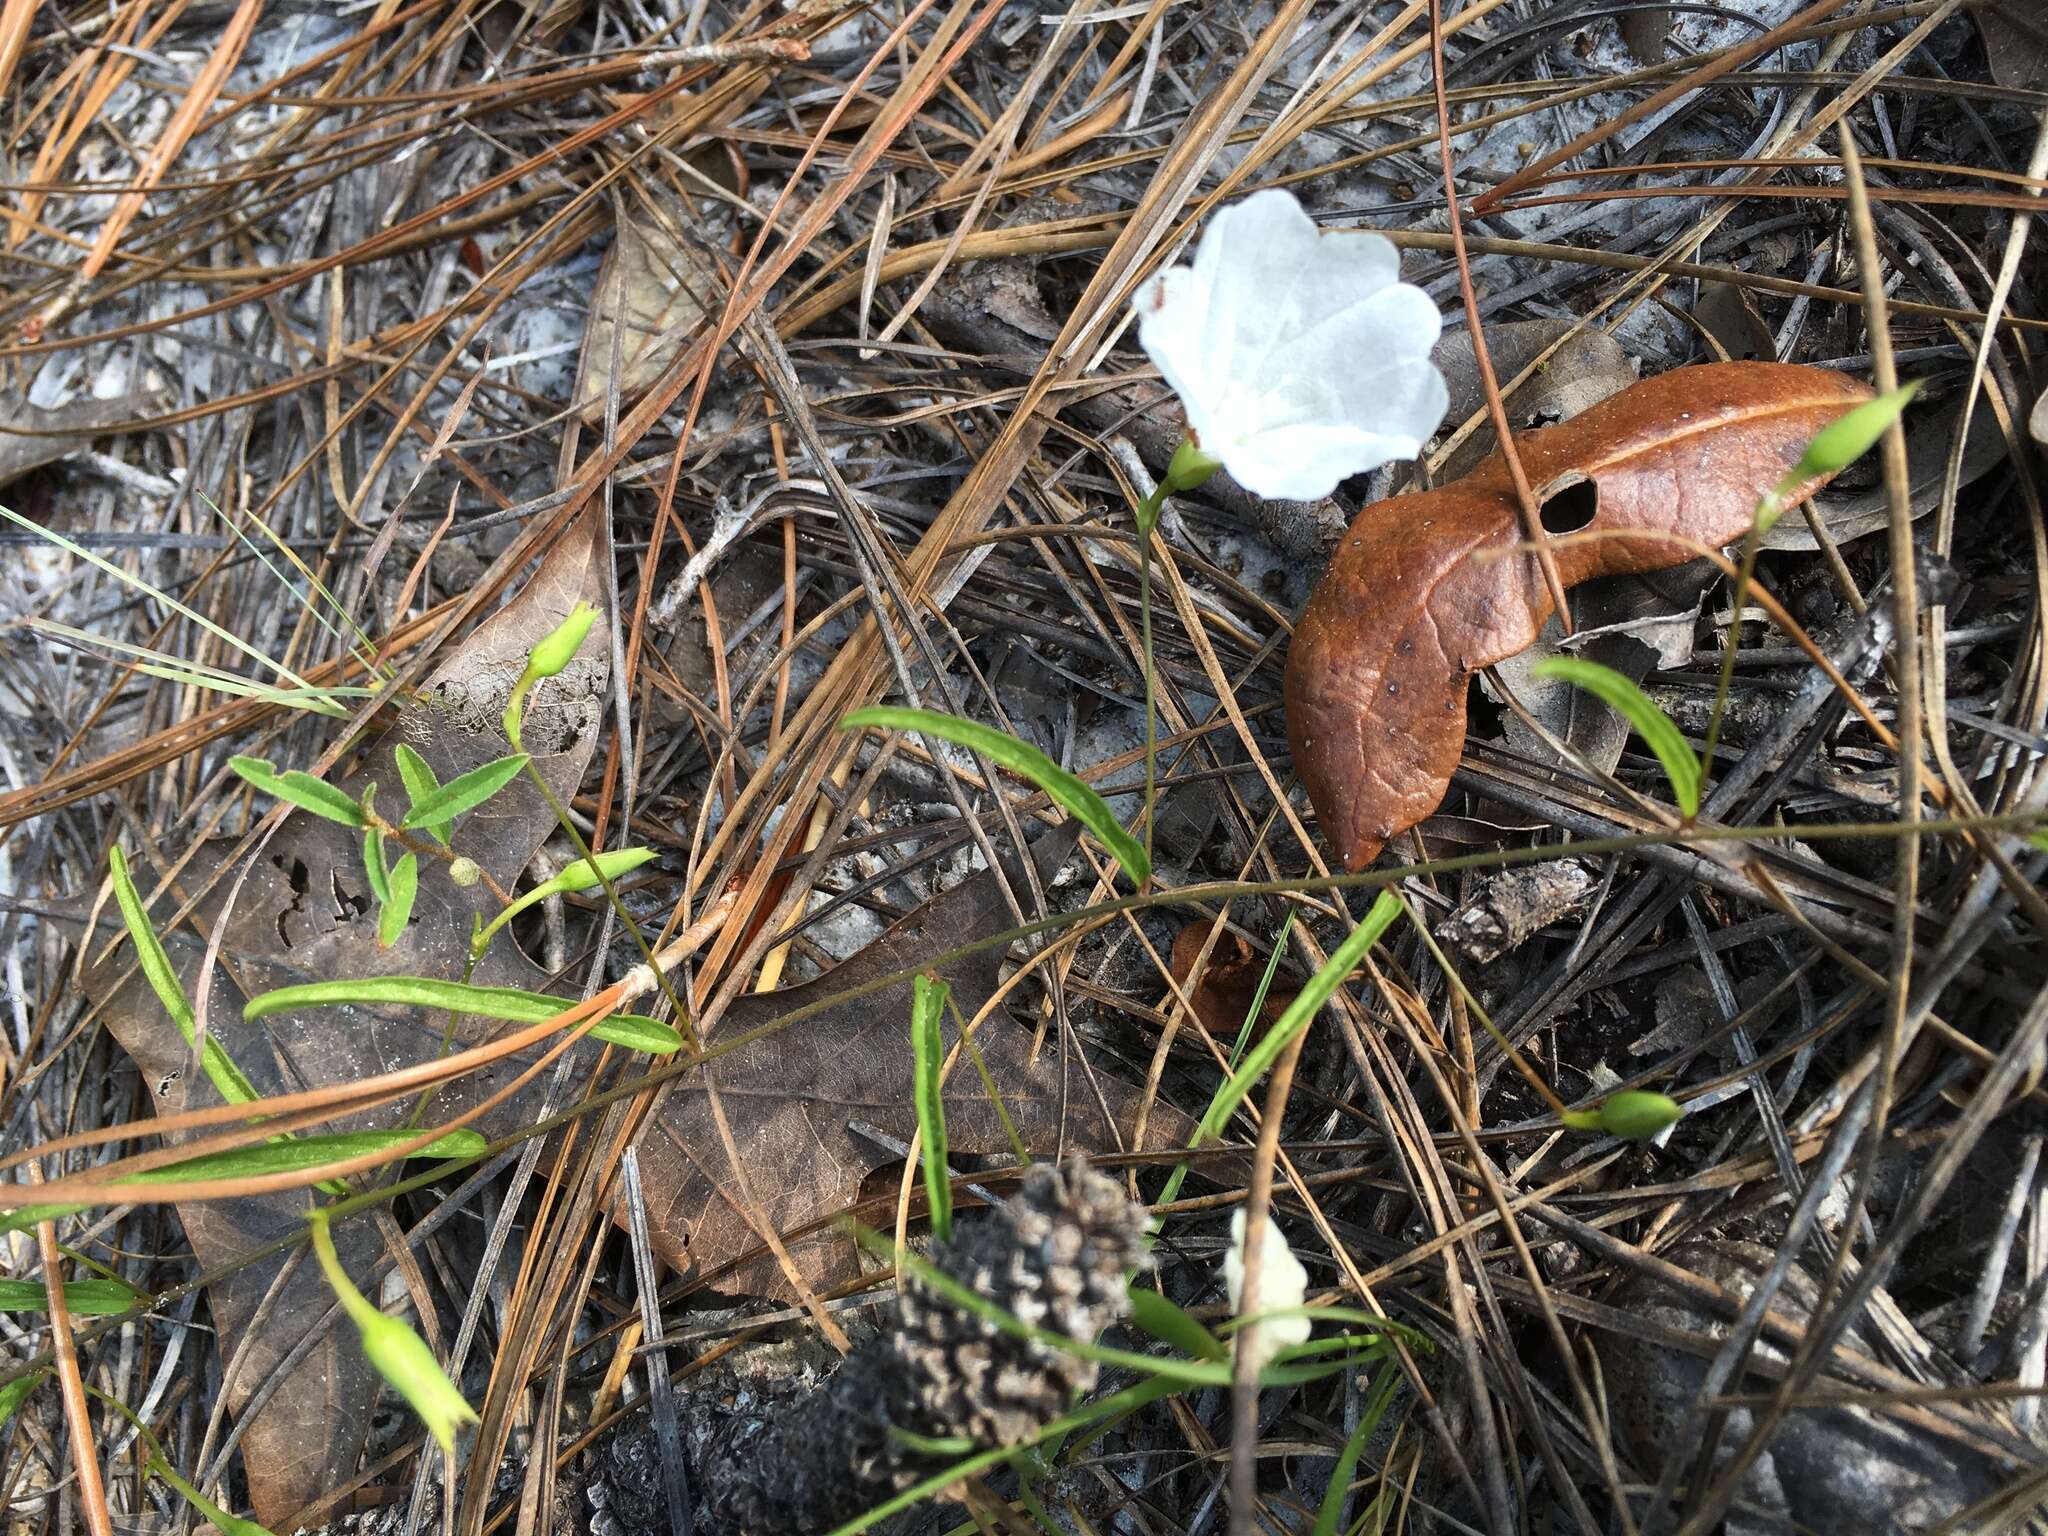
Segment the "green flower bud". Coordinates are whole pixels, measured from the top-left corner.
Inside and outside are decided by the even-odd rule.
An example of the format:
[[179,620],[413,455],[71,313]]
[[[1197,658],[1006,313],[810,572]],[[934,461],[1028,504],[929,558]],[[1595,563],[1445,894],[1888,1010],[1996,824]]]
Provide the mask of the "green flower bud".
[[424,1340],[404,1321],[380,1312],[357,1318],[364,1353],[383,1377],[407,1400],[444,1452],[453,1452],[455,1430],[461,1423],[477,1421],[478,1415],[449,1378]]
[[[657,850],[642,846],[594,853],[594,858],[606,881],[615,881],[623,875],[659,857]],[[552,883],[561,892],[579,892],[601,884],[587,860],[579,857],[567,864]]]
[[1208,454],[1198,447],[1192,438],[1184,438],[1176,449],[1164,477],[1164,494],[1175,494],[1198,487],[1222,467],[1222,461]]
[[600,614],[591,604],[578,602],[561,625],[535,645],[531,652],[521,681],[529,684],[540,679],[557,675],[566,668],[582,644]]
[[481,872],[475,861],[465,856],[459,856],[451,861],[448,871],[450,880],[459,887],[471,887],[478,883]]
[[1631,1090],[1610,1094],[1599,1106],[1600,1127],[1610,1134],[1627,1139],[1648,1139],[1675,1123],[1684,1113],[1682,1106],[1666,1095],[1647,1091]]
[[1853,408],[1822,429],[1809,444],[1793,473],[1798,481],[1840,472],[1868,452],[1918,392],[1920,384],[1916,380]]
[[477,1422],[477,1414],[448,1377],[429,1347],[408,1324],[379,1310],[351,1281],[341,1264],[332,1240],[327,1210],[317,1208],[307,1214],[316,1261],[342,1307],[356,1325],[365,1355],[379,1372],[405,1398],[444,1451],[452,1454],[455,1429],[463,1422]]
[[529,654],[525,668],[510,694],[502,720],[507,739],[516,745],[519,741],[525,696],[537,681],[558,675],[568,666],[599,616],[597,608],[579,601],[561,625],[535,645]]

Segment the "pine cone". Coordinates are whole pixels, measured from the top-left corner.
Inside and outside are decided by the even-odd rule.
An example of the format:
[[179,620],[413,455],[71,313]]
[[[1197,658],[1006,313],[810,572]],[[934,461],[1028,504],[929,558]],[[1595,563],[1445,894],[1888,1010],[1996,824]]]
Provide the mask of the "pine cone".
[[[911,1283],[901,1295],[897,1326],[851,1354],[825,1388],[773,1418],[736,1422],[720,1433],[706,1460],[703,1512],[710,1530],[724,1536],[800,1536],[842,1523],[944,1466],[891,1438],[891,1426],[928,1438],[965,1437],[987,1447],[1023,1444],[1096,1381],[1096,1364],[1057,1348],[1013,1337],[941,1296]],[[1088,1342],[1127,1311],[1125,1273],[1145,1263],[1146,1214],[1111,1180],[1076,1160],[1063,1169],[1040,1165],[990,1219],[965,1225],[930,1255],[934,1266],[1020,1321]]]

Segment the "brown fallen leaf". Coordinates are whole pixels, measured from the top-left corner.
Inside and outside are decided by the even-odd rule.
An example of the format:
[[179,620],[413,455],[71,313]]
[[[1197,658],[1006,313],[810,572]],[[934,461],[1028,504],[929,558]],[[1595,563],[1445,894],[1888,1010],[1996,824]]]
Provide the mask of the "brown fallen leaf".
[[[1250,1016],[1265,969],[1265,962],[1242,937],[1227,928],[1218,934],[1206,966],[1190,986],[1203,947],[1213,926],[1208,919],[1199,919],[1184,926],[1175,938],[1169,962],[1175,983],[1188,991],[1194,1017],[1211,1035],[1234,1041]],[[1275,988],[1268,991],[1262,1015],[1269,1020],[1278,1016],[1295,994]]]
[[688,215],[680,199],[662,194],[647,201],[627,199],[614,242],[601,267],[580,358],[574,408],[587,426],[603,419],[616,354],[621,410],[631,406],[661,374],[719,299],[708,264],[685,235]]
[[[1393,498],[1361,510],[1297,627],[1286,668],[1285,701],[1293,760],[1329,840],[1348,869],[1363,868],[1390,837],[1424,819],[1440,804],[1463,748],[1468,676],[1532,645],[1553,606],[1530,558],[1505,554],[1520,540],[1518,512],[1506,465],[1494,455],[1460,481],[1428,493]],[[1750,525],[1758,497],[1794,464],[1814,432],[1870,393],[1845,375],[1791,365],[1731,362],[1676,369],[1638,384],[1567,423],[1523,434],[1516,442],[1550,532],[1658,530],[1716,546],[1732,542]],[[1597,576],[1666,569],[1692,558],[1681,546],[1661,539],[1597,538],[1558,547],[1555,558],[1566,586]]]
[[[756,1253],[761,1241],[748,1217],[711,1114],[709,1089],[720,1093],[763,1216],[782,1232],[799,1231],[853,1204],[867,1175],[895,1159],[851,1128],[856,1120],[907,1143],[916,1128],[909,1026],[911,987],[907,981],[853,998],[841,995],[891,974],[932,966],[936,958],[1013,924],[996,875],[985,870],[900,919],[868,946],[811,982],[737,1000],[717,1025],[716,1038],[732,1038],[818,1004],[822,1009],[679,1079],[641,1148],[651,1234],[658,1253],[680,1273],[710,1276]],[[1139,1149],[1132,1138],[1142,1094],[1121,1080],[1096,1074],[1051,1046],[1034,1059],[1031,1032],[998,1012],[976,1031],[976,1042],[1020,1137],[1036,1157]],[[946,1082],[947,1141],[954,1155],[1005,1155],[1011,1145],[977,1070],[963,1058]],[[972,1019],[996,989],[1005,956],[998,945],[940,966],[963,1017]],[[831,1284],[854,1274],[855,1247],[844,1234],[824,1229],[786,1245],[812,1284]],[[1186,1144],[1193,1122],[1164,1104],[1152,1105],[1144,1145],[1154,1149]],[[783,1295],[787,1283],[764,1257],[718,1279],[722,1288]],[[1075,844],[1072,825],[1041,835],[1031,853],[1047,881]],[[1015,864],[1009,876],[1014,891],[1028,891]]]

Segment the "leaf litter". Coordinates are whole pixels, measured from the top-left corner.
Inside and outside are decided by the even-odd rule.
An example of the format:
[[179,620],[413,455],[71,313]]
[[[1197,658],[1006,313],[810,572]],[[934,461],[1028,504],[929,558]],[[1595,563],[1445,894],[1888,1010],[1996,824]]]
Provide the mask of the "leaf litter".
[[[1219,197],[1284,177],[1324,224],[1382,226],[1405,249],[1404,274],[1455,309],[1460,278],[1444,247],[1428,51],[1400,7],[1132,8],[1044,25],[1037,7],[912,21],[798,8],[763,32],[716,1],[700,8],[566,4],[364,16],[267,13],[204,119],[94,281],[69,291],[81,255],[205,64],[222,16],[16,7],[0,22],[29,219],[9,226],[7,426],[25,467],[8,502],[322,686],[372,683],[322,588],[374,629],[367,646],[416,683],[354,728],[199,693],[219,641],[114,573],[37,546],[9,571],[0,814],[9,1152],[200,1103],[189,1052],[136,992],[75,975],[81,899],[118,840],[189,983],[218,935],[204,1022],[266,1091],[433,1059],[441,1020],[394,1008],[313,1011],[246,1025],[252,991],[333,976],[460,973],[470,922],[574,856],[523,782],[455,824],[489,881],[423,855],[417,909],[381,952],[352,829],[289,816],[237,862],[233,834],[271,803],[240,796],[234,753],[378,785],[388,815],[407,741],[444,781],[505,751],[496,732],[525,649],[570,598],[613,618],[534,712],[527,741],[586,837],[663,851],[618,884],[647,932],[683,927],[737,890],[744,913],[680,976],[714,1044],[771,1032],[666,1077],[654,1060],[595,1045],[487,1122],[494,1135],[594,1096],[530,1157],[377,1199],[335,1225],[351,1273],[410,1312],[485,1416],[449,1516],[470,1529],[628,1498],[623,1446],[684,1455],[698,1407],[755,1390],[802,1391],[791,1342],[860,1332],[872,1280],[834,1219],[882,1225],[915,1188],[907,981],[839,1000],[1037,913],[1014,863],[1007,896],[959,819],[972,813],[999,851],[1018,820],[1057,819],[972,761],[829,753],[830,709],[926,702],[1026,736],[1128,823],[1143,806],[1136,568],[1115,529],[1179,441],[1176,413],[1127,344],[1062,345],[1077,294],[1136,284]],[[1459,194],[1468,202],[1589,129],[1612,137],[1471,223],[1473,277],[1517,432],[1723,352],[1867,376],[1836,133],[1862,140],[1893,331],[1910,378],[1906,491],[1941,607],[1901,639],[1889,600],[1891,489],[1870,460],[1773,528],[1757,580],[1837,673],[1715,571],[1589,581],[1571,591],[1573,629],[1532,635],[1495,673],[1541,729],[1480,694],[1419,847],[1479,866],[1432,871],[1402,888],[1461,973],[1400,924],[1307,1034],[1274,1158],[1274,1211],[1317,1289],[1388,1311],[1437,1345],[1395,1372],[1394,1427],[1327,1490],[1327,1468],[1361,1420],[1364,1372],[1288,1388],[1256,1482],[1270,1522],[1284,1508],[1413,1526],[1953,1517],[1965,1497],[2021,1521],[2040,1462],[2031,1399],[2044,1367],[2030,1078],[2038,1030],[2037,861],[2018,831],[1923,831],[1912,1049],[1887,1064],[1885,974],[1899,948],[1887,841],[1838,831],[1898,814],[1882,659],[1918,644],[1933,718],[1930,815],[2029,814],[2041,733],[2030,338],[2040,327],[2021,261],[1987,367],[1971,366],[2008,230],[2040,173],[2026,5],[1976,4],[1797,28],[1782,46],[1708,79],[1723,50],[1752,43],[1797,7],[1446,7]],[[1277,941],[1282,1004],[1344,935],[1328,893],[1306,883],[1337,841],[1291,786],[1279,705],[1287,632],[1327,554],[1363,506],[1456,483],[1493,447],[1462,332],[1442,347],[1456,399],[1429,480],[1392,467],[1320,504],[1267,507],[1220,481],[1174,500],[1154,559],[1160,838],[1151,894],[1051,954],[976,1035],[1018,1131],[1037,1147],[1136,1151],[1142,1195],[1225,1077],[1235,1033],[1172,1027],[1181,934],[1223,915],[1210,975],[1246,1010]],[[208,1282],[143,1321],[75,1321],[86,1381],[119,1393],[164,1441],[167,1459],[222,1504],[415,1529],[437,1497],[302,1261],[216,1272],[302,1230],[303,1195],[87,1212],[58,1226],[74,1247],[137,1285]],[[1063,1454],[1058,1515],[1109,1529],[1135,1498],[1183,1525],[1223,1519],[1209,1458],[1229,1421],[1152,1406]],[[1608,660],[1660,701],[1696,745],[1719,723],[1707,814],[1786,838],[1713,860],[1628,793],[1660,792],[1657,765],[1590,695],[1529,686],[1551,650]],[[575,997],[638,961],[600,891],[530,911],[487,950],[478,979]],[[801,398],[851,501],[815,478],[784,401],[765,404],[749,358],[722,351],[698,394],[707,320],[761,259]],[[1164,1218],[1158,1280],[1218,1321],[1230,1205],[1251,1180],[1243,1162],[1202,1163]],[[1658,1146],[1560,1138],[1476,1011],[1571,1103],[1637,1085],[1686,1098],[1689,1113]],[[12,1517],[54,1529],[72,1462],[55,1386],[15,1409],[27,1445]],[[1007,1189],[1009,1138],[969,1060],[956,1061],[948,1127],[960,1181]],[[1674,1455],[1664,1423],[1705,1399],[1691,1361],[1732,1394],[1717,1452]],[[1058,924],[1110,888],[1040,836],[1039,880]],[[893,613],[920,701],[892,662],[840,696],[874,616]],[[1032,950],[975,953],[950,974],[970,1018]],[[1844,1300],[1819,1303],[1832,1350],[1795,1355],[1786,1320],[1812,1317],[1831,1256],[1846,1246]],[[1262,108],[1221,125],[1204,102],[1271,66]],[[147,648],[184,666],[126,671],[130,653],[62,644],[58,625]],[[153,1518],[164,1484],[107,1479],[116,1521]],[[1166,906],[1197,882],[1283,882],[1253,895],[1210,889],[1188,925]],[[1825,1467],[1850,1491],[1818,1506],[1784,1468]],[[444,1085],[428,1122],[476,1103],[485,1074]],[[1632,834],[1643,846],[1553,860],[1551,845]],[[998,1524],[1001,1472],[955,1491]],[[1816,1401],[1769,1422],[1788,1373]],[[1759,1284],[1778,1309],[1745,1323],[1734,1300]],[[971,574],[923,585],[941,545]],[[1044,437],[1011,434],[1020,389]],[[34,1333],[9,1338],[14,1361],[47,1360]]]

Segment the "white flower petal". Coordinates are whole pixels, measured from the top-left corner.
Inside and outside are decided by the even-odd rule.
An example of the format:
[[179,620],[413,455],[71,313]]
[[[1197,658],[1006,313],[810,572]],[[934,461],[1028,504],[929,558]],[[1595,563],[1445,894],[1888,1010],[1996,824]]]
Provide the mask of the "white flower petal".
[[1313,501],[1330,494],[1344,478],[1385,463],[1418,455],[1421,439],[1369,433],[1341,426],[1307,424],[1280,428],[1239,441],[1223,457],[1233,477],[1246,489],[1265,499]]
[[[1285,1241],[1277,1225],[1269,1220],[1260,1247],[1260,1282],[1255,1304],[1259,1313],[1304,1305],[1308,1275]],[[1306,1341],[1312,1330],[1311,1320],[1304,1316],[1267,1319],[1251,1326],[1249,1346],[1255,1369],[1261,1369],[1281,1349]],[[1231,1244],[1225,1254],[1223,1266],[1227,1294],[1233,1311],[1239,1310],[1243,1292],[1246,1213],[1242,1206],[1233,1214]]]
[[1140,343],[1156,367],[1185,403],[1207,394],[1206,318],[1209,308],[1208,284],[1197,271],[1186,266],[1163,269],[1139,287],[1133,302],[1139,316]]
[[1356,230],[1321,234],[1290,193],[1272,188],[1217,213],[1205,230],[1192,267],[1164,271],[1139,290],[1140,341],[1183,402],[1192,432],[1243,486],[1262,496],[1310,499],[1328,494],[1342,479],[1397,457],[1414,455],[1441,420],[1448,396],[1429,358],[1442,326],[1436,307],[1422,291],[1399,282],[1399,253],[1380,235]]

